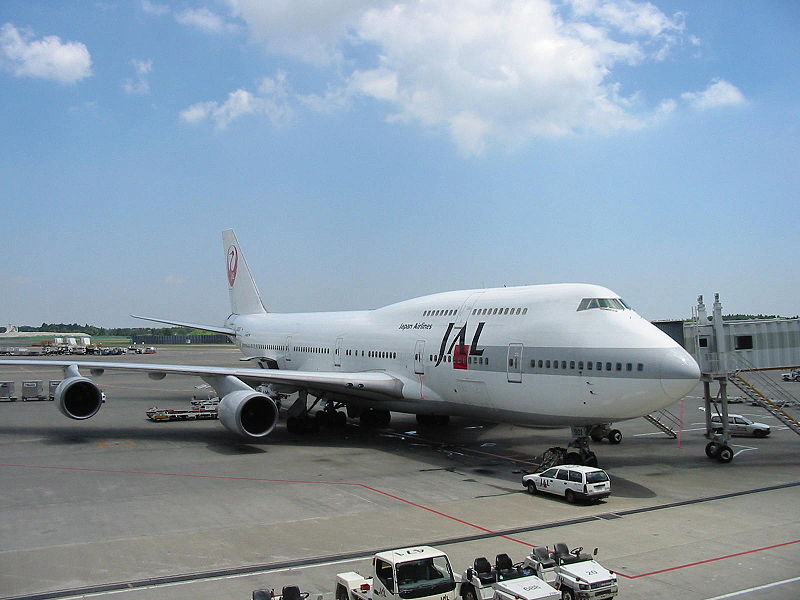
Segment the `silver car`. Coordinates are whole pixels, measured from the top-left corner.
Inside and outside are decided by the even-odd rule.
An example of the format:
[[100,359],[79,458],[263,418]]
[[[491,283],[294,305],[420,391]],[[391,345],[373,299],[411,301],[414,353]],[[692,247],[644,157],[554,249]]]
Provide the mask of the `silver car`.
[[[755,422],[745,416],[734,414],[728,414],[728,425],[729,431],[732,435],[745,436],[749,436],[761,438],[768,436],[771,431],[769,426],[765,424]],[[713,415],[711,418],[712,427],[715,433],[721,433],[723,429],[722,426],[722,415]]]

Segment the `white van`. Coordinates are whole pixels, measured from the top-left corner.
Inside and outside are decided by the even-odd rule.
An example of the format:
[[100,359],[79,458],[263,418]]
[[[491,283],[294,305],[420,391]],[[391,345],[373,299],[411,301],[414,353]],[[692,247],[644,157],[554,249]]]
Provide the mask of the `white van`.
[[598,501],[609,496],[611,492],[610,480],[606,472],[600,468],[577,465],[561,465],[548,469],[544,472],[525,475],[522,479],[523,484],[531,494],[545,492],[564,496],[569,503],[573,503],[578,500]]

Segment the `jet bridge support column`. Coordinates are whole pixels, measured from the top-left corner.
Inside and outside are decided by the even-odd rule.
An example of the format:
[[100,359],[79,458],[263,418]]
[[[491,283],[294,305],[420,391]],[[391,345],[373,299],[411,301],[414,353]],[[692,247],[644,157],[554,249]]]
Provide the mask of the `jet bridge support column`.
[[[730,446],[731,435],[729,430],[728,417],[727,376],[716,376],[712,378],[710,374],[703,373],[704,403],[706,419],[706,438],[710,440],[705,449],[706,454],[709,458],[716,459],[722,463],[729,463],[733,458],[733,452]],[[721,408],[721,418],[722,432],[717,434],[712,426],[711,420],[713,413],[717,411],[717,404],[711,396],[711,379],[717,381],[719,388],[718,397]]]

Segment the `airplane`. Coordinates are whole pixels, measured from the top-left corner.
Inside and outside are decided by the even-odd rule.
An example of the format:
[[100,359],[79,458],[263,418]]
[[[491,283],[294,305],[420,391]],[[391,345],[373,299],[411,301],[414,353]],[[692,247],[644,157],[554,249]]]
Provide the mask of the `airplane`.
[[414,298],[372,310],[304,313],[269,313],[232,228],[222,233],[231,310],[222,327],[131,315],[143,319],[227,335],[243,353],[241,360],[258,366],[242,368],[82,361],[2,360],[0,365],[60,366],[65,374],[54,395],[58,409],[70,419],[85,420],[95,415],[105,400],[98,385],[79,371],[84,367],[95,377],[110,369],[146,372],[152,380],[171,374],[195,375],[214,388],[219,398],[218,417],[225,428],[250,440],[261,440],[276,428],[284,399],[298,395],[287,411],[287,429],[295,434],[311,430],[321,421],[342,427],[350,416],[369,426],[388,427],[392,411],[415,414],[420,426],[444,426],[451,415],[531,426],[572,427],[567,462],[597,465],[597,457],[589,447],[589,440],[619,443],[622,436],[612,423],[647,415],[683,398],[697,384],[700,374],[697,363],[680,345],[638,314],[615,293],[605,287],[588,284],[554,284],[451,291]]

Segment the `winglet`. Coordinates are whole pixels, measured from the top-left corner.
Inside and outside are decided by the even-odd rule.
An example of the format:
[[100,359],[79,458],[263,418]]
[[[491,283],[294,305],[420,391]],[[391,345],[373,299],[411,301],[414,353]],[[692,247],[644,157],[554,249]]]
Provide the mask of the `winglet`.
[[233,229],[223,230],[223,244],[225,252],[227,276],[232,313],[241,315],[256,314],[262,314],[267,312],[251,272],[244,257]]

